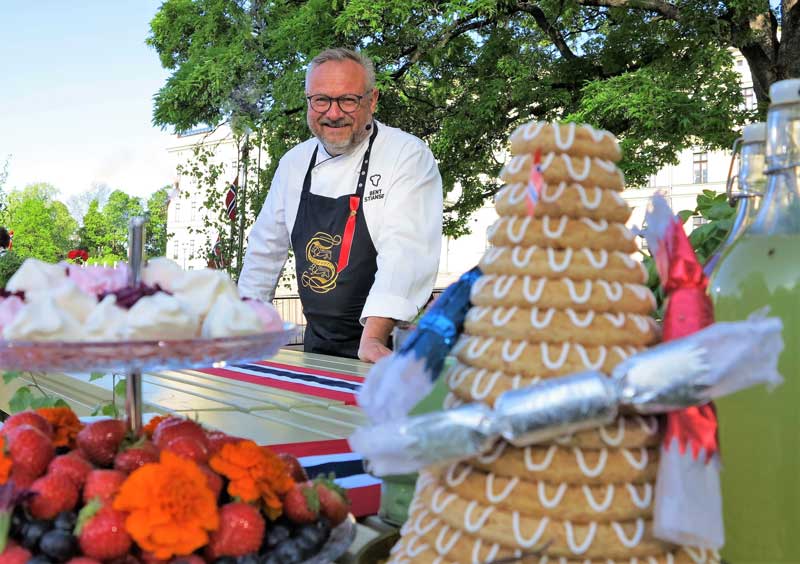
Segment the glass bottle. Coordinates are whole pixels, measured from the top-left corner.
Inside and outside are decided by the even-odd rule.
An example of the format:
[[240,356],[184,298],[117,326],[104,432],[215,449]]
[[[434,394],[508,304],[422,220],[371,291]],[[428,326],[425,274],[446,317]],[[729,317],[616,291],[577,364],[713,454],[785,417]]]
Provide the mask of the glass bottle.
[[772,393],[761,387],[740,392],[718,402],[723,469],[721,474],[726,536],[723,557],[732,562],[800,562],[800,535],[796,532],[800,519],[800,322],[800,80],[788,80],[774,84],[770,90],[771,102],[767,119],[767,191],[755,220],[722,256],[709,286],[717,321],[741,320],[767,305],[771,314],[783,320],[784,349],[779,360],[779,369],[785,382]]
[[[721,256],[756,218],[760,202],[766,187],[765,164],[766,154],[766,123],[760,122],[745,126],[742,137],[735,141],[731,166],[726,186],[726,190],[731,206],[736,206],[736,214],[728,235],[704,266],[704,270],[708,275],[715,269]],[[734,161],[739,150],[739,169],[737,175],[732,175]],[[734,180],[738,183],[739,190],[734,193],[732,189]]]

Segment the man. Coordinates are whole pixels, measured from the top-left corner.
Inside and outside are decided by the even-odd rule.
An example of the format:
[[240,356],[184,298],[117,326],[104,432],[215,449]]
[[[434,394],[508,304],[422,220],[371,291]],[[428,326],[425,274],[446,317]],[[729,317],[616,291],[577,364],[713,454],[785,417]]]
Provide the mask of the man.
[[281,160],[262,209],[251,232],[239,285],[241,296],[271,301],[290,247],[294,252],[299,295],[308,324],[305,333],[305,351],[351,357],[373,362],[390,353],[386,345],[396,320],[411,320],[430,296],[438,268],[442,231],[442,185],[438,167],[430,150],[420,139],[372,119],[379,99],[372,62],[361,54],[342,48],[326,50],[312,60],[306,75],[307,123],[315,137],[292,148]]

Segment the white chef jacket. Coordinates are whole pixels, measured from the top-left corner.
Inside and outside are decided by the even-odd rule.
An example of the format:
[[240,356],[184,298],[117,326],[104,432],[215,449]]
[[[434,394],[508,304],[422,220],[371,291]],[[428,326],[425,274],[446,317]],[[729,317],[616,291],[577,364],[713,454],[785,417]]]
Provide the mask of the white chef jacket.
[[[378,133],[372,149],[362,208],[370,236],[377,252],[377,273],[361,315],[362,325],[367,317],[376,316],[408,321],[414,317],[430,296],[438,269],[441,248],[443,203],[442,182],[433,154],[423,141],[401,130],[378,123]],[[249,235],[243,268],[239,280],[239,292],[243,296],[271,302],[291,245],[290,238],[297,214],[304,179],[314,148],[319,148],[311,179],[311,193],[335,199],[355,192],[363,156],[368,146],[368,137],[352,153],[331,157],[315,137],[290,149],[280,161],[264,204]]]

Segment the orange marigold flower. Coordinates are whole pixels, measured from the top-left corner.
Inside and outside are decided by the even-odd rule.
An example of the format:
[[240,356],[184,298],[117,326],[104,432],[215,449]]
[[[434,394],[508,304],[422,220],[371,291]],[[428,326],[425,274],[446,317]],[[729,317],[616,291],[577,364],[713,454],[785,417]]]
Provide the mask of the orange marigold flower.
[[0,436],[0,485],[4,484],[7,482],[10,475],[12,466],[12,462],[11,458],[7,455],[5,447],[5,440],[4,436]]
[[162,451],[158,463],[145,464],[130,474],[121,487],[112,505],[117,510],[129,512],[126,521],[126,530],[144,551],[152,552],[156,558],[166,560],[175,555],[188,555],[209,542],[209,532],[217,529],[219,525],[219,515],[215,497],[208,485],[206,476],[193,461],[182,458],[167,451]]
[[143,427],[142,431],[148,438],[152,438],[156,428],[161,422],[170,416],[165,415],[163,416],[155,416]]
[[227,490],[232,497],[237,497],[246,502],[254,502],[259,500],[263,503],[265,512],[270,519],[276,519],[282,512],[282,497],[295,485],[286,465],[272,450],[259,447],[254,441],[245,440],[226,444],[211,459],[209,463],[212,469],[228,478],[229,482]]
[[68,407],[53,407],[51,408],[40,408],[35,411],[41,415],[50,423],[53,429],[54,433],[53,443],[55,447],[64,446],[71,448],[76,447],[76,436],[84,426],[73,411]]

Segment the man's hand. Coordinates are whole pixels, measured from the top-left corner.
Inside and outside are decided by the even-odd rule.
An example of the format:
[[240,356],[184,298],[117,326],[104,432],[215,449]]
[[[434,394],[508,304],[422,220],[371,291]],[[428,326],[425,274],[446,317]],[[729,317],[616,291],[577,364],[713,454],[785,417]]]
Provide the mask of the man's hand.
[[386,345],[390,334],[395,324],[394,320],[389,318],[373,317],[368,317],[362,335],[359,347],[358,356],[360,360],[367,362],[374,363],[392,352]]

